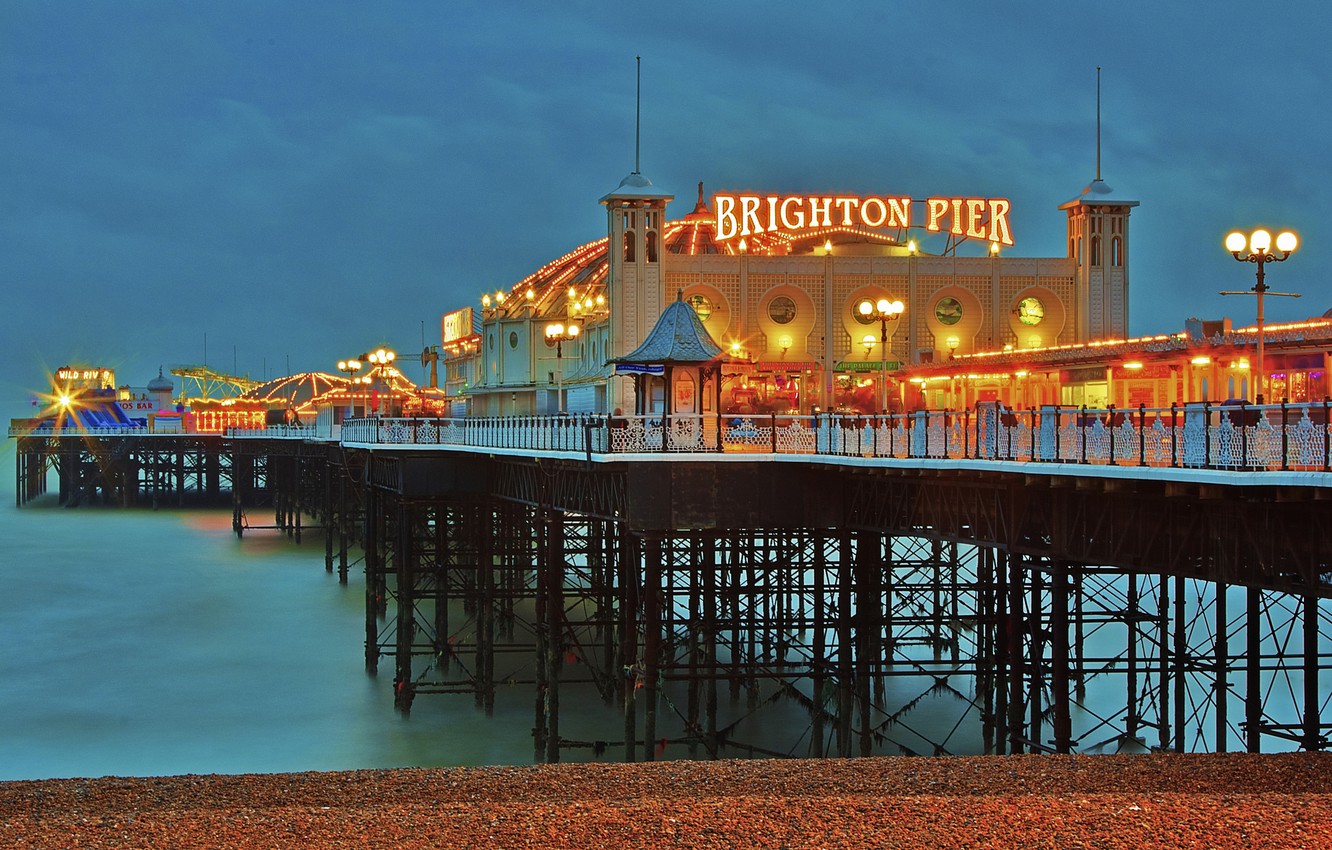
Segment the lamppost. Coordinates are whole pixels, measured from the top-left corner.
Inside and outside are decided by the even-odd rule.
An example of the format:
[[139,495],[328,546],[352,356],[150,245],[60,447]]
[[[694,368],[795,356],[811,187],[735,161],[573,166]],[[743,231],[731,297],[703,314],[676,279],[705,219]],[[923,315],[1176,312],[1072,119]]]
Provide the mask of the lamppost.
[[1251,290],[1239,291],[1221,291],[1221,295],[1256,295],[1257,333],[1255,389],[1257,404],[1264,404],[1264,385],[1266,378],[1264,359],[1264,295],[1300,297],[1298,293],[1274,292],[1265,284],[1265,264],[1270,261],[1284,262],[1298,247],[1298,237],[1292,231],[1283,231],[1276,237],[1276,247],[1280,255],[1271,253],[1272,241],[1271,233],[1263,229],[1256,229],[1247,237],[1243,232],[1235,231],[1226,236],[1225,247],[1237,261],[1256,263],[1256,283]]
[[884,297],[873,302],[867,299],[860,302],[857,309],[861,317],[867,320],[878,320],[881,325],[880,350],[881,364],[881,409],[884,414],[888,413],[887,397],[886,362],[887,364],[888,336],[887,327],[889,322],[895,322],[904,311],[904,303],[899,300],[890,301]]
[[[353,384],[359,383],[356,374],[361,369],[363,364],[359,360],[353,359],[338,361],[337,368],[351,378]],[[354,396],[349,392],[348,397],[349,404],[347,414],[344,418],[354,418]]]
[[574,323],[565,324],[557,322],[548,324],[545,328],[545,337],[548,343],[552,342],[556,345],[557,363],[557,396],[558,414],[563,415],[565,411],[562,387],[562,343],[566,341],[573,341],[577,339],[581,331],[581,327]]
[[[389,399],[389,404],[385,404],[385,408],[391,408],[391,402],[392,386],[389,381],[386,370],[396,357],[396,353],[391,350],[381,348],[367,354],[366,358],[372,366],[372,374],[366,377],[365,383],[370,384],[373,376],[377,376],[383,383],[385,394]],[[385,411],[389,415],[394,415],[390,409]]]

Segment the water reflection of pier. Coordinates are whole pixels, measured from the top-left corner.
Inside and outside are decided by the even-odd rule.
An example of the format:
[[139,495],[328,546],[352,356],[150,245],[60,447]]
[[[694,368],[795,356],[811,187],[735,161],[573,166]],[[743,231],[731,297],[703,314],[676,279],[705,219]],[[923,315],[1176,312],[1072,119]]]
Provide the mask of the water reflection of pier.
[[[418,695],[472,694],[479,707],[493,709],[497,690],[530,686],[534,698],[534,730],[538,759],[555,760],[572,751],[656,759],[663,746],[700,756],[761,753],[828,756],[895,752],[1326,749],[1332,711],[1328,607],[1318,601],[1332,590],[1325,428],[1322,446],[1279,444],[1281,455],[1249,454],[1275,435],[1210,417],[1190,424],[1208,440],[1202,464],[1185,451],[1185,412],[1162,440],[1157,419],[969,420],[959,455],[930,447],[951,445],[950,429],[960,420],[809,427],[815,452],[605,452],[614,445],[608,422],[526,423],[354,422],[340,442],[278,432],[217,441],[218,463],[194,465],[233,477],[238,534],[257,503],[275,506],[277,527],[299,532],[300,516],[328,526],[326,564],[345,578],[362,551],[366,576],[366,664],[373,671],[392,664],[395,705],[408,712]],[[1042,458],[1043,434],[1091,429]],[[1125,461],[1118,451],[1152,442],[1168,454]],[[600,698],[602,716],[616,719],[590,730],[578,717]],[[1309,415],[1284,413],[1287,425],[1307,432]],[[754,718],[770,712],[781,720],[755,732]]]

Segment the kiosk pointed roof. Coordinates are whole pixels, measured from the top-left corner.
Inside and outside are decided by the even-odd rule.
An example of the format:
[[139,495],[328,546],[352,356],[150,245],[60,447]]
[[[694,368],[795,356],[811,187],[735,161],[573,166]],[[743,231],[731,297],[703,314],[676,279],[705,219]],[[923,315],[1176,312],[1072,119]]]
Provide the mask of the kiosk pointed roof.
[[619,363],[648,364],[697,364],[730,358],[711,337],[691,305],[683,301],[681,292],[677,292],[677,300],[665,309],[641,345],[632,352],[613,361]]

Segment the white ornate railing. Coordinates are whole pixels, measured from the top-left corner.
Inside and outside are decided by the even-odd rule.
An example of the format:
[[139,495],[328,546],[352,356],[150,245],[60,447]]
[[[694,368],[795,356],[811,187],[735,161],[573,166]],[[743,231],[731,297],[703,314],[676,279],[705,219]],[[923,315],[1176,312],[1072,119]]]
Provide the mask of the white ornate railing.
[[1263,405],[1194,404],[1157,409],[1090,409],[1058,407],[1016,410],[992,403],[961,411],[927,411],[879,416],[820,415],[816,416],[758,415],[574,416],[426,419],[369,418],[342,423],[342,443],[388,445],[447,445],[588,453],[753,453],[850,456],[872,458],[934,458],[1248,470],[1329,470],[1329,403]]

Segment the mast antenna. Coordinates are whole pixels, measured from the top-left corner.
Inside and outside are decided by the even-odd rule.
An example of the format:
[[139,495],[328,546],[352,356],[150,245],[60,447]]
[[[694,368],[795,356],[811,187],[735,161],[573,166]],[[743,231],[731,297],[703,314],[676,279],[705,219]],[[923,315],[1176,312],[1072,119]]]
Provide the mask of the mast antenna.
[[640,174],[640,129],[641,107],[641,56],[636,56],[636,104],[635,127],[635,163],[634,174]]
[[1097,65],[1097,116],[1096,133],[1097,137],[1096,156],[1096,180],[1101,181],[1101,87],[1100,83],[1101,67]]

